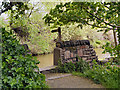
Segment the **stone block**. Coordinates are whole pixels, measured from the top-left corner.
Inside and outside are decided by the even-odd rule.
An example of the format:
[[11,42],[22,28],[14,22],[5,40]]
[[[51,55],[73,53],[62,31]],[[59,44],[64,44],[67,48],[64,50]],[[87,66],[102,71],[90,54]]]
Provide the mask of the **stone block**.
[[88,55],[87,60],[90,60],[91,58],[91,56],[89,56]]
[[90,55],[91,54],[90,51],[86,51],[86,55]]
[[89,48],[87,49],[84,50],[86,51],[92,51],[94,49]]
[[64,52],[64,55],[65,59],[70,58],[70,53],[71,55],[70,50],[69,52],[68,50]]
[[73,53],[73,52],[70,53],[71,55],[72,58],[74,56]]
[[97,59],[99,57],[95,56],[91,56],[91,59]]
[[89,48],[93,48],[92,44],[91,46],[90,44]]
[[93,50],[89,53],[96,53],[95,50]]
[[88,49],[90,47],[87,45],[85,45],[85,48]]
[[78,56],[82,56],[83,54],[83,53],[82,49],[81,49],[77,51]]
[[96,56],[96,53],[92,53],[91,56]]
[[58,61],[63,59],[62,58],[62,56],[61,58],[62,54],[62,49],[60,48],[55,48],[54,51],[54,65],[58,65]]

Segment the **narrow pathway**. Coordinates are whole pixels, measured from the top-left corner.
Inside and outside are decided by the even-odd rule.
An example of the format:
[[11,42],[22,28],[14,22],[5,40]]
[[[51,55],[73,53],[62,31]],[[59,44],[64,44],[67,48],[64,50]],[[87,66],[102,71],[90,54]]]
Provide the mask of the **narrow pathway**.
[[82,77],[74,76],[70,74],[55,73],[50,73],[48,74],[44,74],[46,75],[46,79],[47,83],[50,87],[51,88],[104,88],[102,85],[98,84],[96,84],[92,81],[88,79]]

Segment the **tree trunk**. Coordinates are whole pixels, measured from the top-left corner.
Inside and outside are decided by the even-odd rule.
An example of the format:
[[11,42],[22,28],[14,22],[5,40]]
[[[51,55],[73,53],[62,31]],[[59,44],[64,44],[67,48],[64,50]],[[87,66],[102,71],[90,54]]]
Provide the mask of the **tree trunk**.
[[113,34],[114,36],[115,48],[117,45],[116,33],[114,29],[113,28]]
[[[120,42],[120,27],[117,27],[118,33],[117,38],[118,36],[118,46],[119,48]],[[120,59],[120,50],[118,48],[118,58]]]

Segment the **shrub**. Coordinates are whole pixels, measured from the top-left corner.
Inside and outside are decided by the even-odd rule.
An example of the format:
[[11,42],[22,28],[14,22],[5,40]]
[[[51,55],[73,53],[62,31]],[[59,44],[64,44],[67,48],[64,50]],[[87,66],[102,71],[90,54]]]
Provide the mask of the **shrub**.
[[75,67],[74,63],[70,62],[62,64],[61,63],[60,61],[58,67],[58,72],[63,73],[69,73],[73,71],[75,71]]
[[58,62],[58,72],[67,73],[76,71],[83,72],[89,69],[89,67],[88,63],[83,60],[80,58],[79,57],[79,61],[74,63],[71,61],[64,64],[63,64],[60,62]]
[[94,68],[90,70],[89,70],[84,73],[85,76],[91,79],[95,82],[97,83],[101,83],[103,85],[108,88],[118,88],[119,82],[118,84],[119,78],[118,74],[119,76],[120,72],[120,70],[119,72],[120,68],[116,67],[118,66],[113,66],[113,67],[109,64],[105,65],[107,66],[103,66],[97,65],[99,66]]
[[97,62],[93,61],[94,65],[93,63],[93,68],[90,69],[83,72],[84,73],[78,72],[74,72],[73,75],[82,76],[86,77],[94,81],[95,83],[100,84],[100,83],[107,88],[117,88],[120,86],[118,86],[120,82],[119,79],[120,72],[120,68],[119,68],[116,66],[111,66],[111,64],[110,63],[112,62],[109,62],[104,65],[106,66],[98,65]]
[[81,59],[80,57],[79,60],[79,61],[75,63],[76,70],[74,71],[78,71],[83,73],[85,71],[89,69],[90,69],[89,65],[86,61]]
[[15,34],[14,36],[12,30],[6,31],[6,29],[5,28],[1,28],[2,32],[2,88],[44,88],[48,86],[45,83],[45,76],[42,74],[35,72],[35,69],[39,70],[38,69],[37,64],[39,64],[39,61],[38,61],[31,56],[32,55],[27,54],[27,51],[25,51],[24,47],[20,45],[18,40],[16,40]]

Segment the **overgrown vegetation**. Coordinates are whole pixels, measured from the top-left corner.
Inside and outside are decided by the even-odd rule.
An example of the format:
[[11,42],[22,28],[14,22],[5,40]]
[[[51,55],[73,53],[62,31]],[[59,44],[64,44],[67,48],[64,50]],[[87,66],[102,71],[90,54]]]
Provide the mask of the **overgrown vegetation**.
[[[120,14],[120,4],[119,0],[115,2],[114,3],[112,2],[70,2],[64,3],[66,4],[60,3],[59,5],[55,5],[57,6],[49,12],[50,13],[45,15],[47,16],[44,16],[44,19],[46,23],[47,24],[54,28],[57,27],[66,25],[75,24],[77,23],[80,28],[83,28],[84,25],[88,25],[93,27],[91,28],[99,28],[98,32],[103,31],[105,33],[112,30],[113,32],[114,37],[115,47],[119,47],[111,50],[118,49],[116,50],[118,54],[117,57],[120,58],[120,53],[119,49],[120,43],[120,16],[119,18]],[[118,42],[117,44],[116,34],[117,32]]]
[[[112,30],[113,31],[114,41],[114,46],[111,45],[111,42],[106,42],[106,44],[102,47],[106,50],[103,52],[109,52],[111,55],[112,56],[117,59],[117,65],[119,65],[120,57],[120,11],[120,4],[119,0],[115,1],[117,2],[68,2],[64,4],[62,3],[58,4],[55,8],[50,10],[49,14],[45,14],[47,15],[43,17],[46,23],[47,24],[53,28],[54,28],[67,25],[69,26],[72,24],[76,25],[82,29],[83,27],[88,25],[95,29],[97,28],[98,33],[99,32],[103,31],[104,33],[105,34]],[[59,69],[60,71],[65,72],[71,72],[76,70],[76,68],[81,68],[78,74],[78,75],[82,75],[89,78],[93,80],[97,83],[101,83],[102,84],[106,87],[113,88],[118,88],[119,82],[118,78],[119,80],[120,69],[116,65],[112,67],[110,63],[109,62],[106,66],[102,66],[95,63],[97,62],[94,62],[93,68],[86,70],[82,70],[82,68],[86,68],[84,67],[82,62],[78,64],[80,64],[80,67],[76,67],[71,61],[70,63],[66,63],[63,65],[59,65],[61,66]],[[117,33],[118,41],[117,43],[116,34]],[[97,43],[100,44],[100,42],[98,39]],[[70,30],[67,32],[71,32]],[[98,29],[99,27],[99,31]],[[87,32],[86,30],[85,32]],[[76,33],[75,35],[77,35]],[[95,36],[94,34],[93,36]],[[93,41],[95,41],[94,39]],[[89,39],[89,36],[88,37]]]
[[67,73],[72,73],[73,75],[82,76],[88,78],[92,80],[96,83],[98,84],[102,84],[105,88],[118,88],[119,86],[120,81],[119,80],[120,68],[115,65],[112,65],[115,63],[110,62],[106,63],[103,67],[103,65],[99,65],[94,59],[92,63],[93,63],[93,65],[91,69],[87,62],[83,61],[85,60],[80,59],[79,62],[74,62],[76,63],[69,62],[64,64],[60,64],[60,61],[59,63],[58,72]]
[[58,72],[65,73],[70,73],[74,71],[82,72],[82,73],[90,68],[87,62],[86,62],[80,58],[79,57],[79,61],[78,62],[74,62],[70,61],[69,63],[62,64],[60,60],[58,63]]
[[[54,39],[58,38],[57,37],[57,33],[51,33],[51,27],[44,24],[44,20],[42,19],[46,13],[49,13],[51,8],[54,8],[60,2],[40,2],[32,3],[32,4],[28,2],[24,3],[11,2],[11,4],[10,3],[6,3],[7,6],[12,5],[14,6],[7,12],[6,13],[8,17],[9,18],[3,19],[1,17],[2,22],[0,23],[0,27],[5,26],[11,26],[11,28],[13,28],[15,32],[18,37],[16,38],[20,40],[20,43],[24,44],[28,44],[28,45],[30,49],[33,54],[41,54],[45,53],[52,52],[55,45]],[[82,39],[86,39],[90,40],[91,44],[95,47],[100,47],[108,41],[112,42],[113,45],[113,40],[110,36],[111,33],[107,34],[103,34],[103,32],[97,32],[97,28],[93,29],[91,29],[91,27],[83,25],[83,28],[81,28],[77,23],[75,24],[73,26],[73,24],[60,27],[62,28],[62,40],[64,41],[69,40],[73,40],[77,39],[81,40]],[[21,10],[17,9],[20,7],[24,9]],[[4,7],[7,8],[7,7],[8,6]],[[3,5],[4,6],[5,2]],[[22,13],[19,13],[20,12]],[[89,34],[90,33],[92,34]],[[102,36],[104,37],[101,37]]]
[[77,72],[73,72],[73,75],[82,76],[83,76],[92,80],[96,83],[98,84],[102,84],[104,87],[109,88],[119,88],[120,86],[119,85],[120,81],[119,80],[120,68],[114,65],[112,66],[109,62],[107,63],[105,64],[107,65],[102,66],[94,63],[93,68],[84,72],[84,73]]
[[43,74],[35,72],[35,69],[38,70],[37,64],[39,64],[39,61],[38,61],[30,55],[26,53],[28,52],[24,49],[24,47],[20,45],[18,40],[16,40],[16,36],[14,35],[12,30],[4,29],[6,28],[1,28],[0,30],[2,30],[2,88],[46,88],[47,86],[45,82],[45,76]]
[[109,43],[108,42],[104,45],[103,46],[102,48],[104,49],[103,53],[109,52],[109,53],[111,56],[112,58],[113,56],[118,65],[120,65],[120,55],[119,57],[120,51],[120,44],[115,47]]
[[[118,64],[119,66],[120,54],[120,11],[120,2],[103,2],[105,3],[99,2],[71,2],[56,4],[46,3],[42,3],[33,5],[27,2],[13,2],[9,1],[11,2],[3,2],[0,9],[0,15],[5,12],[8,14],[7,24],[2,18],[2,22],[0,22],[0,29],[1,27],[3,32],[2,36],[3,40],[2,47],[3,45],[2,56],[2,83],[3,81],[2,87],[5,88],[9,87],[14,88],[42,88],[47,87],[45,83],[45,79],[44,75],[36,73],[34,70],[39,68],[35,65],[39,62],[32,58],[32,56],[28,54],[22,46],[20,46],[19,41],[15,39],[19,39],[21,43],[27,43],[32,52],[40,54],[44,53],[51,52],[54,46],[53,41],[56,37],[57,39],[57,34],[51,34],[50,29],[52,28],[62,27],[62,40],[70,40],[83,39],[87,39],[91,41],[93,46],[96,47],[100,47],[105,43],[107,44],[102,48],[105,48],[105,52],[109,52],[112,56],[117,57]],[[93,80],[97,83],[102,83],[104,86],[112,88],[112,87],[117,88],[119,83],[118,76],[120,70],[119,68],[115,66],[112,69],[111,64],[108,63],[105,67],[98,65],[94,62],[93,68],[91,70],[85,61],[80,60],[80,62],[73,63],[71,62],[63,64],[65,65],[60,64],[59,67],[59,72],[75,72],[74,75],[81,75],[89,78]],[[114,39],[115,45],[111,47],[111,44],[105,42],[107,41],[112,42],[114,42],[108,38],[109,36],[108,31],[109,31],[112,30],[113,32],[114,38],[117,32],[118,40],[118,45],[116,39]],[[46,14],[44,18],[45,21],[50,27],[44,24],[42,17]],[[103,38],[98,37],[102,35],[103,32],[104,32],[104,38]],[[53,7],[55,6],[55,8],[50,10],[49,5]],[[49,12],[49,14],[43,13],[45,12],[39,12],[42,11]],[[4,27],[10,28],[9,27],[12,29],[7,29],[3,28]],[[101,34],[97,32],[103,31]],[[10,30],[14,30],[14,33]],[[75,71],[79,72],[77,74]],[[43,7],[43,11],[41,7]],[[91,27],[93,28],[95,29],[91,29]],[[89,28],[87,27],[92,26]],[[97,29],[99,28],[100,30]],[[16,34],[17,36],[14,35]]]

